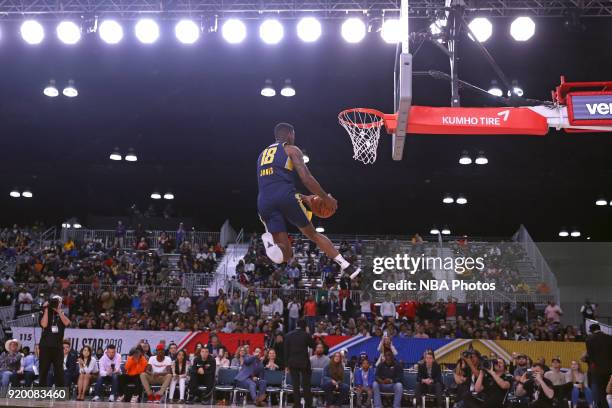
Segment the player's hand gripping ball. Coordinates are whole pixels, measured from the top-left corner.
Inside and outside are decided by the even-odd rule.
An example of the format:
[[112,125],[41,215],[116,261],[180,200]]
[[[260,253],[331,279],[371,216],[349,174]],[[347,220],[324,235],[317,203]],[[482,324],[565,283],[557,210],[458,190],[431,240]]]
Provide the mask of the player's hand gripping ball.
[[325,200],[320,197],[316,195],[302,196],[304,202],[317,217],[322,218],[328,218],[332,216],[336,211],[337,206],[336,201],[329,193],[329,199]]

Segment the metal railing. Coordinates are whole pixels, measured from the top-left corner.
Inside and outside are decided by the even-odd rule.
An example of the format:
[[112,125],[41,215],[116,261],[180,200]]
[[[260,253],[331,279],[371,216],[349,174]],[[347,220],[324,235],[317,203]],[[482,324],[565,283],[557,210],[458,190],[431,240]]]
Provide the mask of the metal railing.
[[182,287],[188,290],[189,293],[192,293],[195,286],[209,286],[213,282],[215,278],[215,274],[193,273],[184,273],[182,277]]
[[[541,282],[545,283],[550,289],[552,297],[558,305],[560,302],[560,294],[556,277],[549,267],[544,257],[528,232],[522,224],[514,236],[514,240],[522,245],[522,247],[534,267]],[[551,295],[543,295],[548,297],[549,301],[551,299]]]
[[13,306],[8,306],[4,307],[0,307],[0,322],[4,325],[14,317],[15,313],[15,307]]
[[[116,236],[116,230],[70,229],[63,228],[61,235],[63,242],[70,238],[77,242],[94,241],[100,241],[105,247],[109,247],[120,240]],[[193,245],[202,245],[211,242],[215,244],[220,240],[220,232],[198,231],[185,231],[184,241],[190,242]],[[176,244],[177,231],[146,230],[147,237],[150,248],[155,249],[159,248],[159,238],[164,233]],[[127,230],[123,242],[123,248],[131,248],[135,247],[139,238],[136,235],[136,230]]]
[[20,316],[12,320],[6,321],[5,326],[8,327],[32,327],[38,325],[38,320],[41,312],[36,312],[29,314]]

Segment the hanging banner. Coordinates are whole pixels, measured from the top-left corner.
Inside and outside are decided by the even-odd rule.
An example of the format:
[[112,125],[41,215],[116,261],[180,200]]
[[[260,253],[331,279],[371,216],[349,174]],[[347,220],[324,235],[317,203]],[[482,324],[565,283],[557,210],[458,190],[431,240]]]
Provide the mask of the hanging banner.
[[[86,329],[66,329],[64,335],[65,338],[70,340],[74,350],[80,351],[83,346],[88,345],[95,351],[99,348],[105,349],[110,344],[114,344],[120,354],[126,354],[142,340],[146,340],[151,345],[151,349],[154,350],[157,344],[165,339],[166,345],[172,342],[179,344],[183,343],[193,332],[163,331],[127,330],[108,330]],[[13,337],[19,340],[23,346],[28,346],[32,351],[36,342],[39,343],[42,329],[38,327],[12,327]]]

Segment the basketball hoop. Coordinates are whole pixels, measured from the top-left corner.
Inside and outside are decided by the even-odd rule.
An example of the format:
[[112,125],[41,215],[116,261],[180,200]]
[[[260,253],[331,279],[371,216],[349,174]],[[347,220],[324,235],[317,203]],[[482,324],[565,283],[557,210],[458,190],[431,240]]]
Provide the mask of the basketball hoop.
[[382,127],[386,124],[386,115],[378,110],[363,108],[353,108],[342,111],[338,116],[339,122],[349,134],[353,147],[353,159],[357,160],[365,164],[371,164],[376,161],[377,149],[378,144]]

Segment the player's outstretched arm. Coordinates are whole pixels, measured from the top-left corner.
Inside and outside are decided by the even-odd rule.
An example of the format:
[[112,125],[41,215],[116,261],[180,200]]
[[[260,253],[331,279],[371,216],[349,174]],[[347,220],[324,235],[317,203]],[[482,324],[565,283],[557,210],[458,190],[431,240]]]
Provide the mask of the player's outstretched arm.
[[337,201],[332,197],[326,193],[314,176],[313,176],[304,162],[303,158],[303,154],[298,147],[291,145],[285,145],[285,150],[287,154],[292,160],[294,168],[304,185],[311,193],[316,195],[327,202],[335,209],[337,209]]

